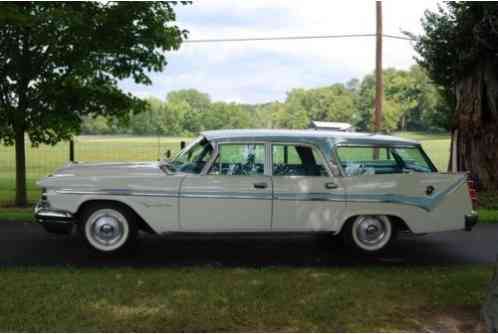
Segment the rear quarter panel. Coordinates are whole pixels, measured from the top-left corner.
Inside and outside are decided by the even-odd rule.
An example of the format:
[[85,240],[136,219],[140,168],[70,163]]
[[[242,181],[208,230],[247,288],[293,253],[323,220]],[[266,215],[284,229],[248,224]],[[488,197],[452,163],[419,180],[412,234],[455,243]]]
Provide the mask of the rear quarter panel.
[[[413,233],[426,233],[464,229],[465,216],[473,210],[464,174],[424,173],[368,175],[344,177],[343,181],[345,186],[347,203],[345,220],[341,224],[350,217],[357,215],[390,215],[399,217],[405,222]],[[434,192],[428,196],[426,192],[428,186],[434,187]]]

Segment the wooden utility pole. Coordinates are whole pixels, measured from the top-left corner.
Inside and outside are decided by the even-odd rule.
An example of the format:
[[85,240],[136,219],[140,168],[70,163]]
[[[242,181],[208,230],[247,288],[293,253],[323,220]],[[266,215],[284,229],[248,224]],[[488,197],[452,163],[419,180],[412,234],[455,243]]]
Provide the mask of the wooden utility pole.
[[383,78],[382,63],[382,36],[383,32],[382,21],[382,1],[376,1],[376,95],[375,100],[374,123],[374,128],[375,132],[379,132],[382,128],[383,112],[384,88]]

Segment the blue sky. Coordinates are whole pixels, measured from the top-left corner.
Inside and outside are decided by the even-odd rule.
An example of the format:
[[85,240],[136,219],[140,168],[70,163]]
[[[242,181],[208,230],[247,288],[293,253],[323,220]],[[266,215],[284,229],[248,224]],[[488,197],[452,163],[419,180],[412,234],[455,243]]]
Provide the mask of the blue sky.
[[[207,93],[215,100],[255,103],[284,100],[288,91],[297,87],[309,88],[328,85],[338,82],[346,82],[352,78],[360,78],[374,70],[375,41],[372,37],[351,39],[334,39],[279,41],[237,42],[218,44],[185,44],[177,51],[167,53],[168,64],[164,72],[151,74],[153,84],[149,86],[137,85],[128,80],[121,82],[121,88],[141,97],[152,96],[163,99],[170,90],[194,88]],[[189,30],[189,39],[281,36],[368,33],[375,33],[375,1],[334,1],[244,0],[233,1],[223,0],[195,1],[193,5],[176,7],[177,23],[181,28]],[[394,0],[383,2],[384,20],[384,33],[400,35],[401,29],[417,34],[422,32],[420,19],[426,9],[435,10],[438,2],[421,0],[413,1]],[[408,41],[384,39],[384,66],[404,69],[414,64],[412,44]]]

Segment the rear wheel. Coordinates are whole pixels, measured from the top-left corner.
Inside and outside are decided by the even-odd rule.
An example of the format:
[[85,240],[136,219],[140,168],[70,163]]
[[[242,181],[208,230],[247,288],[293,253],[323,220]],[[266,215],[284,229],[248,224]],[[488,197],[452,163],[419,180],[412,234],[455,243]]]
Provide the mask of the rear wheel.
[[376,254],[387,248],[395,237],[396,233],[396,229],[387,216],[366,215],[364,216],[359,216],[348,222],[343,231],[343,238],[347,245],[360,252],[366,254]]
[[99,203],[89,207],[83,212],[80,226],[80,230],[88,246],[93,250],[102,254],[111,254],[120,253],[131,249],[135,246],[138,233],[138,229],[136,225],[133,212],[129,209],[125,207],[111,203]]

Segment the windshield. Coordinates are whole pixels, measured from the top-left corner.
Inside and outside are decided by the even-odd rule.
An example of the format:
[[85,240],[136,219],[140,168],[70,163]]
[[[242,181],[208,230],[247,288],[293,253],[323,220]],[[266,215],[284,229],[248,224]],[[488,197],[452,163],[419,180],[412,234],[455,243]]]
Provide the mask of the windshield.
[[420,146],[393,147],[369,146],[344,146],[337,149],[337,154],[345,174],[349,176],[355,175],[374,174],[388,174],[410,172],[435,172],[436,169]]
[[213,152],[213,148],[209,142],[203,137],[201,137],[194,142],[179,153],[174,160],[167,164],[168,170],[172,172],[179,172],[196,174],[200,174],[206,164],[211,158]]

